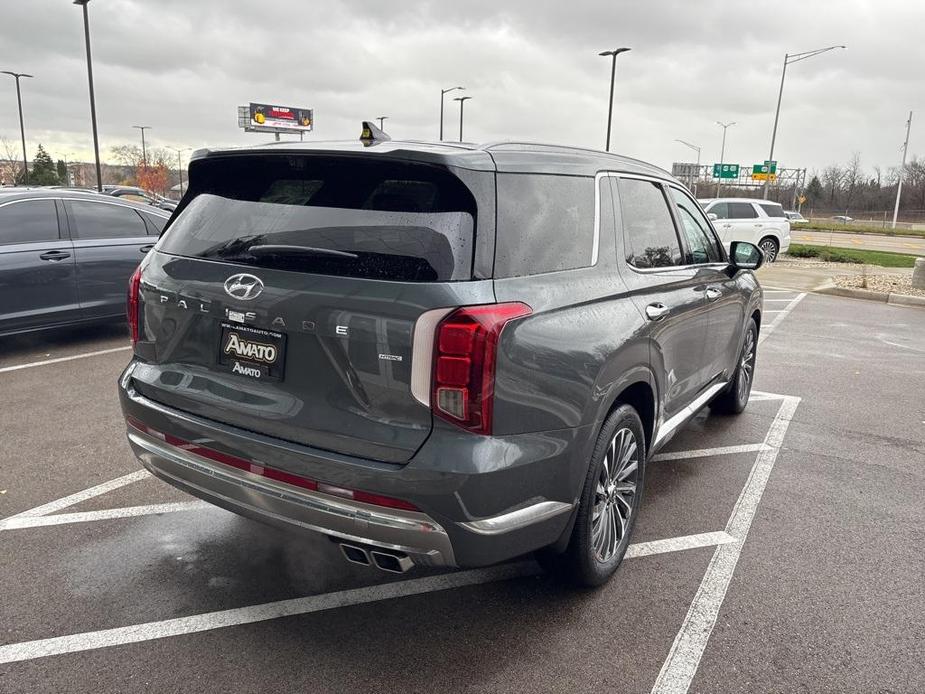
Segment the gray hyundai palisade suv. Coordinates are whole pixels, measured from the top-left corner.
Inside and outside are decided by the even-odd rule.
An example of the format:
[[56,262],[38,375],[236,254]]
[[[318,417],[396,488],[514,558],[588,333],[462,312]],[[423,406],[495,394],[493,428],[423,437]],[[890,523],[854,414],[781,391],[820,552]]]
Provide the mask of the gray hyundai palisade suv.
[[510,143],[479,145],[393,141],[366,124],[361,142],[293,143],[194,153],[188,191],[169,225],[130,281],[128,310],[135,355],[118,383],[130,444],[148,471],[184,491],[245,516],[327,535],[354,562],[400,573],[414,566],[483,566],[535,551],[543,565],[580,584],[599,585],[613,573],[625,553],[641,500],[647,460],[704,405],[729,413],[742,412],[750,395],[763,296],[753,273],[763,256],[752,244],[735,243],[727,254],[702,210],[684,187],[659,168],[611,154],[556,146]]

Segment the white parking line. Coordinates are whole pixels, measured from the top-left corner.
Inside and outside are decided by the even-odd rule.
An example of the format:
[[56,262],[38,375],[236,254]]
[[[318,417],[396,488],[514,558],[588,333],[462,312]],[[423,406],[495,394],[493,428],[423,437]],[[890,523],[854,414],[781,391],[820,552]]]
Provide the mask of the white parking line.
[[203,501],[189,501],[116,508],[92,511],[36,516],[16,516],[0,521],[0,531],[40,527],[123,518],[200,510],[220,510],[218,507]]
[[778,326],[807,294],[803,292],[795,296],[785,308],[779,312],[775,311],[767,311],[764,313],[779,313],[769,325],[762,327],[758,342],[759,345],[773,333]]
[[[521,562],[421,578],[403,580],[379,585],[212,612],[154,622],[17,643],[0,646],[0,664],[97,649],[201,632],[355,605],[506,580],[538,574],[541,569],[533,562]],[[626,557],[633,558],[735,542],[726,532],[720,531],[629,545]]]
[[650,459],[655,462],[721,455],[754,452],[765,449],[765,444],[760,443],[758,444],[750,444],[729,446],[681,451],[675,451],[657,454]]
[[787,396],[783,401],[765,439],[767,449],[759,452],[748,480],[739,497],[725,529],[735,540],[717,547],[698,590],[651,691],[654,694],[684,694],[688,691],[710,637],[751,525],[791,420],[800,401],[799,397]]
[[781,303],[781,302],[785,303],[789,302],[793,299],[791,298],[777,299],[770,298],[772,299],[766,298],[762,300],[765,303]]
[[124,346],[122,347],[112,348],[62,357],[38,361],[0,368],[0,373],[4,373],[41,366],[59,363],[117,352],[121,351],[130,350],[132,346]]
[[86,500],[109,492],[137,481],[148,478],[151,474],[144,470],[139,470],[56,500],[9,517],[2,522],[15,518],[42,516],[53,513]]

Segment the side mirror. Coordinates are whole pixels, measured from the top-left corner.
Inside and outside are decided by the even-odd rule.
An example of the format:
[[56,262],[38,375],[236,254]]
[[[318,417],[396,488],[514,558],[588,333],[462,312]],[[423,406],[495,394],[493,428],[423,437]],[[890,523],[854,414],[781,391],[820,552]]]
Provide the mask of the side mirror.
[[730,259],[731,265],[737,269],[741,269],[756,270],[764,264],[765,257],[763,252],[755,245],[751,243],[742,241],[733,241],[730,245]]
[[715,221],[718,219],[718,215],[714,213],[708,211],[707,216],[710,221]]

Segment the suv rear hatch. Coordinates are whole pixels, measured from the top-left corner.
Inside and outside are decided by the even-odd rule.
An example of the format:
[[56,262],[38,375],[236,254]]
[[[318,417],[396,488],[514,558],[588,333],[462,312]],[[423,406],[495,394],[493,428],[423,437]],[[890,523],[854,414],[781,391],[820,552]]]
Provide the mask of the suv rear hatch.
[[429,435],[432,424],[431,410],[411,393],[413,330],[419,316],[430,309],[494,301],[490,280],[473,281],[476,199],[448,167],[383,158],[258,152],[202,158],[191,165],[189,191],[172,222],[143,266],[140,287],[139,363],[132,375],[139,393],[174,408],[265,435],[336,452],[393,463],[406,462]]

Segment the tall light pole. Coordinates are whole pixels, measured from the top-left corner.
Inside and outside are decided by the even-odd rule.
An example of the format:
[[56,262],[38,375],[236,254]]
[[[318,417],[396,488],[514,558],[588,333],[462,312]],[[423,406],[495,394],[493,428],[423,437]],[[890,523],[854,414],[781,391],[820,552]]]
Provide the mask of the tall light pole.
[[[775,115],[768,161],[773,161],[775,143],[782,97],[787,65],[793,63],[810,58],[835,49],[846,49],[845,45],[836,45],[795,54],[785,54],[783,65],[777,105]],[[769,189],[771,176],[769,170],[765,179],[764,192],[764,199],[768,199]]]
[[439,140],[443,142],[444,136],[444,98],[445,94],[456,90],[464,90],[465,88],[461,86],[458,86],[446,89],[441,89],[440,117]]
[[459,132],[459,141],[462,142],[463,140],[463,124],[464,102],[472,98],[473,97],[466,96],[464,97],[457,97],[453,99],[459,102],[460,109]]
[[141,131],[141,135],[143,155],[143,165],[144,169],[147,169],[146,151],[145,136],[145,129],[151,129],[151,126],[137,125],[133,125],[132,127]]
[[606,135],[606,141],[605,150],[610,151],[611,128],[615,79],[616,59],[619,54],[625,52],[632,50],[627,47],[622,47],[614,50],[600,52],[599,55],[603,57],[612,56],[612,68],[610,86],[610,93],[608,107],[608,113]]
[[896,228],[897,219],[904,176],[905,166],[913,113],[911,110],[907,122],[906,137],[902,147],[903,153],[901,164],[899,171],[899,178],[892,222],[892,229]]
[[93,135],[98,192],[102,192],[102,181],[98,134],[93,81],[88,13],[87,3],[91,0],[73,0],[73,4],[81,6],[83,15],[85,36],[89,90],[92,129]]
[[723,128],[723,133],[721,149],[720,164],[720,176],[717,181],[716,192],[716,197],[720,197],[720,188],[722,181],[722,169],[724,162],[724,157],[726,134],[728,127],[735,125],[736,122],[723,123],[716,120],[716,124]]
[[384,129],[384,120],[390,118],[387,116],[380,116],[376,118],[379,120],[380,124],[379,128],[382,130]]
[[[680,139],[675,139],[675,142],[680,143],[697,152],[697,161],[696,165],[697,177],[699,180],[700,171],[701,146],[695,145]],[[697,185],[694,181],[693,175],[689,176],[690,182],[690,187],[696,198]]]
[[2,73],[10,75],[15,78],[21,135],[23,158],[23,184],[28,183],[28,165],[26,145],[24,131],[24,125],[22,105],[20,85],[20,78],[34,78],[31,74],[19,73],[3,70]]
[[63,154],[64,165],[65,171],[65,186],[70,187],[69,163],[68,162],[69,157],[73,157],[73,153],[68,152]]
[[179,178],[180,192],[181,198],[184,192],[183,185],[183,169],[182,164],[181,153],[187,151],[191,150],[193,148],[179,148],[171,147],[169,148],[177,153],[178,161],[178,172]]

